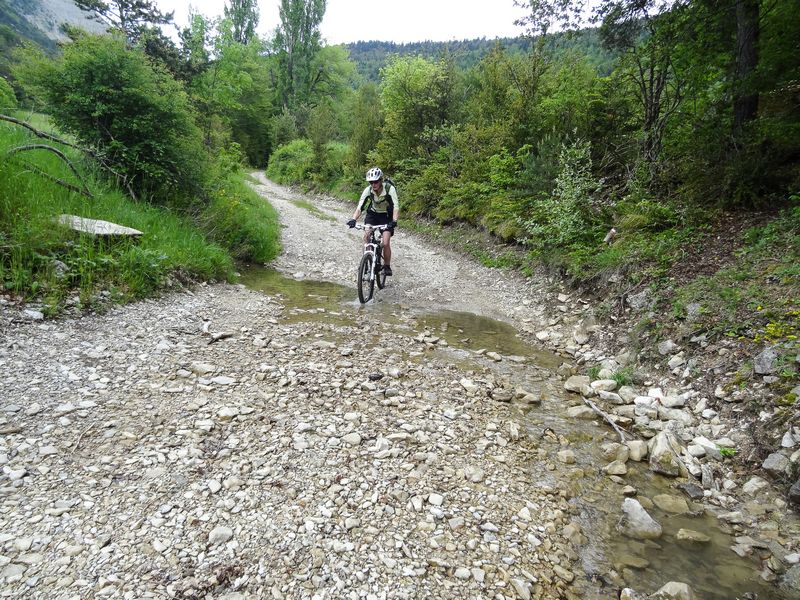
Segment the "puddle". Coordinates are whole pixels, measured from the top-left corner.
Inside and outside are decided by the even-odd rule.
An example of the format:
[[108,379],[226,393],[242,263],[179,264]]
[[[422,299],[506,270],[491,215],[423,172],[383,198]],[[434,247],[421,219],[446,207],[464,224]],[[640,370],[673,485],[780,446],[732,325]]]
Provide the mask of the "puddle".
[[[539,447],[539,459],[533,458],[529,470],[533,485],[562,486],[568,492],[584,533],[592,540],[577,551],[584,571],[597,576],[581,576],[572,586],[582,599],[613,599],[621,580],[605,585],[603,579],[613,568],[626,585],[649,595],[671,580],[689,583],[698,598],[784,600],[792,598],[761,579],[757,558],[741,558],[730,549],[735,545],[734,534],[728,533],[715,517],[700,512],[701,504],[691,504],[699,516],[677,516],[664,513],[656,507],[645,507],[664,529],[663,537],[650,543],[620,537],[615,528],[621,514],[622,487],[600,471],[610,461],[602,455],[601,446],[619,438],[603,424],[566,418],[566,407],[576,399],[567,397],[560,380],[548,376],[563,361],[560,357],[527,344],[509,324],[473,314],[445,310],[425,312],[418,308],[379,303],[360,306],[354,287],[288,277],[273,269],[250,267],[242,269],[241,283],[250,288],[281,299],[285,309],[281,320],[353,323],[364,316],[362,311],[375,311],[376,318],[418,334],[425,331],[446,341],[448,346],[435,351],[449,353],[453,362],[474,363],[479,349],[509,357],[525,357],[526,361],[505,360],[489,365],[531,391],[542,392],[544,400],[540,406],[509,406],[524,424],[533,445]],[[637,488],[640,497],[651,498],[663,493],[685,498],[683,493],[672,488],[674,481],[653,474],[645,464],[630,463],[623,483]],[[578,462],[574,465],[557,464],[554,469],[544,468],[546,463],[556,463],[555,455],[561,448],[557,441],[544,439],[556,432],[568,440]],[[680,528],[701,532],[711,539],[706,543],[691,543],[676,539]]]
[[276,270],[257,266],[248,266],[240,269],[240,283],[253,290],[259,291],[271,296],[281,297],[287,309],[295,308],[303,310],[330,309],[337,310],[341,308],[343,303],[357,301],[355,288],[350,288],[334,283],[292,278],[285,275]]
[[426,328],[446,340],[451,347],[463,348],[497,353],[506,356],[518,356],[532,359],[536,365],[550,369],[556,368],[563,360],[550,352],[532,347],[518,336],[515,329],[509,324],[493,319],[469,313],[446,310],[441,310],[434,313],[417,314],[414,319],[422,328]]
[[506,356],[522,356],[545,368],[556,368],[562,360],[552,353],[532,346],[521,339],[511,325],[497,320],[469,313],[446,310],[427,312],[383,302],[372,302],[362,306],[358,300],[355,287],[320,281],[292,278],[276,270],[257,266],[248,266],[240,269],[240,282],[249,288],[281,299],[287,313],[283,320],[294,322],[301,320],[318,320],[328,322],[340,315],[358,317],[361,311],[367,311],[390,324],[408,326],[420,332],[426,329],[445,340],[450,348],[478,351],[494,352]]

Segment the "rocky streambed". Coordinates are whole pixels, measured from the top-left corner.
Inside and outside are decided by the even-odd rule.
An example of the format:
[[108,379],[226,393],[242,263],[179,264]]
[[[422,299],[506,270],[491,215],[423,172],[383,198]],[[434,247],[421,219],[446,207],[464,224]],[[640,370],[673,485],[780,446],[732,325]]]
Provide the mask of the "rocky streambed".
[[[239,285],[213,284],[93,315],[43,322],[32,306],[0,305],[0,500],[0,595],[23,598],[582,598],[798,597],[798,523],[768,472],[740,473],[726,461],[727,449],[741,446],[743,432],[713,408],[715,400],[672,378],[620,388],[611,376],[626,362],[626,354],[607,355],[587,304],[541,280],[515,281],[406,234],[395,239],[395,277],[373,307],[347,302],[297,308],[283,294],[256,292]],[[296,280],[321,280],[351,285],[359,239],[344,230],[340,204],[315,199],[319,213],[307,211],[296,193],[263,180],[259,188],[282,213],[284,252],[274,266]],[[433,326],[420,315],[434,307],[486,314],[513,326],[522,341],[539,350],[526,356],[486,347],[446,319]],[[790,428],[784,457],[792,464],[795,430]],[[594,378],[585,377],[586,365],[597,365]]]

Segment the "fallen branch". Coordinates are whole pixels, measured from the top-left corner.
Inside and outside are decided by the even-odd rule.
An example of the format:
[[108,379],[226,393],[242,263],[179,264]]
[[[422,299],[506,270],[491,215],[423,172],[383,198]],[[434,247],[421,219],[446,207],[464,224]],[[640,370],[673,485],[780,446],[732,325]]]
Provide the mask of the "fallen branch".
[[27,129],[34,133],[38,137],[64,145],[81,151],[94,156],[94,154],[85,148],[80,147],[72,143],[37,129],[25,122],[6,115],[0,114],[0,120],[6,121],[17,125]]
[[208,345],[215,343],[221,340],[229,338],[234,336],[234,333],[226,332],[222,332],[220,333],[212,334],[211,338],[208,342]]
[[118,172],[108,165],[102,155],[98,152],[90,148],[83,147],[43,131],[39,130],[25,122],[7,115],[0,114],[0,121],[6,121],[27,129],[38,137],[78,150],[97,161],[101,168],[115,177],[118,183],[124,186],[133,200],[137,200],[137,197],[130,184],[126,176]]
[[620,437],[622,443],[624,444],[626,441],[626,434],[613,420],[608,414],[603,411],[593,402],[587,398],[583,397],[584,402],[595,412],[610,424]]
[[71,448],[71,451],[74,452],[79,446],[85,434],[89,432],[94,426],[94,424],[90,424],[89,426],[82,431],[74,444]]
[[31,163],[25,162],[24,165],[33,172],[69,190],[92,199],[95,197],[86,189],[82,189],[74,185],[57,178],[44,171]]
[[70,184],[47,173],[41,169],[31,164],[26,165],[38,174],[43,176],[71,190],[82,194],[90,198],[94,197],[83,180],[80,174],[70,160],[63,152],[52,146],[45,144],[27,144],[29,145],[19,146],[8,150],[8,155],[20,152],[40,149],[49,151],[57,155],[63,161],[64,161],[83,186],[82,190]]

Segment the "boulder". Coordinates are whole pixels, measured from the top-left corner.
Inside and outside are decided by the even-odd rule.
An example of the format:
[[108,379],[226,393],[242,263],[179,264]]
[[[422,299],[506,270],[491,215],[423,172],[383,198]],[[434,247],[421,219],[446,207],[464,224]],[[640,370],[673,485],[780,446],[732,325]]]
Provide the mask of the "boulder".
[[625,498],[622,506],[623,514],[617,525],[617,530],[625,536],[635,539],[656,539],[661,537],[662,533],[662,526],[652,518],[642,506],[639,501],[633,498]]
[[680,458],[681,446],[673,434],[667,431],[661,431],[655,437],[650,440],[649,447],[650,458],[649,462],[651,470],[666,476],[675,477],[685,476],[689,473]]

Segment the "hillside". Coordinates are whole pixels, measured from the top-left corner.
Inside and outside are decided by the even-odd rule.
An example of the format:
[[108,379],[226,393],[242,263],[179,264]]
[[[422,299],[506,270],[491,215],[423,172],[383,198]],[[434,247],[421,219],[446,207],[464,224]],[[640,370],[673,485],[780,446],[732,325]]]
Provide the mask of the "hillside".
[[22,37],[48,49],[54,48],[57,42],[66,39],[60,28],[63,23],[75,25],[92,32],[100,32],[104,30],[103,26],[95,21],[90,19],[70,0],[0,0],[0,25],[6,25]]
[[[360,41],[346,45],[351,59],[357,66],[359,72],[366,80],[378,82],[380,78],[380,70],[391,56],[413,56],[418,55],[431,59],[437,59],[443,56],[451,57],[456,67],[460,69],[467,69],[474,66],[496,45],[501,45],[511,54],[521,54],[530,50],[533,39],[523,36],[515,38],[476,39],[444,42],[426,41],[401,44],[383,41]],[[545,47],[556,53],[577,52],[584,56],[603,76],[611,71],[614,55],[602,48],[596,29],[586,29],[576,34],[570,35],[551,36]]]

